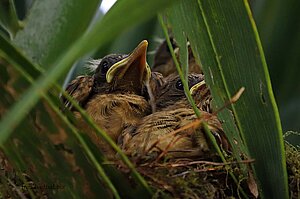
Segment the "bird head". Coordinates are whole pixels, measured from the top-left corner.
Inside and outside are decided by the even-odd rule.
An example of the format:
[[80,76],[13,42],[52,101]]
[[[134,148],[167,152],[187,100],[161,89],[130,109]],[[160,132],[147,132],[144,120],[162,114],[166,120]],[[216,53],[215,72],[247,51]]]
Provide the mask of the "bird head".
[[[163,109],[171,106],[175,104],[177,105],[180,104],[184,106],[188,105],[188,101],[185,94],[183,84],[179,76],[177,75],[169,75],[165,80],[165,82],[159,91],[156,96],[156,103],[157,109]],[[201,100],[205,99],[204,98],[207,94],[208,90],[204,80],[204,75],[200,74],[189,74],[188,77],[188,83],[190,91],[194,99],[196,104],[199,104]]]
[[99,93],[132,93],[140,95],[142,94],[145,83],[149,81],[151,74],[150,68],[146,60],[146,55],[148,43],[145,39],[128,55],[120,54],[114,54],[108,55],[101,60],[95,72],[94,77],[94,84],[93,88],[94,92]]

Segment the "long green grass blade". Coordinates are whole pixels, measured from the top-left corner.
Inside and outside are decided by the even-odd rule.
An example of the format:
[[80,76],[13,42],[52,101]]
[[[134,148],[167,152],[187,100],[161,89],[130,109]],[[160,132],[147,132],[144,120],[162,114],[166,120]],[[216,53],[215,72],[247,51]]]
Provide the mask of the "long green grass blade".
[[[248,150],[250,156],[255,159],[254,170],[260,186],[261,197],[268,198],[288,198],[287,178],[281,125],[276,104],[274,98],[266,63],[262,48],[257,32],[247,1],[234,1],[229,3],[221,0],[209,1],[194,0],[188,3],[181,1],[176,8],[181,15],[177,24],[182,27],[190,43],[197,60],[201,62],[206,79],[211,91],[216,104],[216,108],[221,107],[237,92],[241,87],[245,87],[245,92],[236,104],[230,105],[239,131],[247,148],[242,150],[246,155]],[[231,134],[233,138],[238,135],[230,114],[221,112],[219,115],[220,119],[226,121],[223,125],[225,132]],[[240,146],[243,143],[238,142]]]
[[[35,82],[12,108],[6,114],[3,118],[0,123],[1,134],[0,139],[0,145],[2,145],[16,126],[17,126],[29,111],[37,102],[40,97],[42,92],[48,89],[51,84],[52,84],[69,69],[72,63],[81,56],[98,46],[101,46],[115,37],[124,29],[129,26],[140,22],[149,18],[162,9],[169,5],[171,1],[145,1],[141,3],[137,0],[131,0],[129,1],[121,1],[116,3],[113,7],[101,21],[96,22],[94,27],[84,35],[63,55],[55,62],[47,72],[47,76],[42,76]],[[120,13],[128,13],[121,18]]]
[[15,7],[14,2],[13,0],[7,0],[5,1],[1,1],[0,4],[0,26],[6,30],[10,35],[12,37],[14,37],[18,30],[21,29],[21,24],[18,19]]

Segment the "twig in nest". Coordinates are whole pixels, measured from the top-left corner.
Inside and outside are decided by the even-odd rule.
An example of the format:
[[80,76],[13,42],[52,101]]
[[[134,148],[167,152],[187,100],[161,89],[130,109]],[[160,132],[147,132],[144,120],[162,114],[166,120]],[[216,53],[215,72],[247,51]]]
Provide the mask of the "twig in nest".
[[250,159],[246,160],[239,161],[225,162],[227,163],[222,162],[218,162],[204,161],[195,161],[183,163],[174,163],[162,164],[158,164],[158,166],[162,166],[177,167],[192,166],[190,165],[201,164],[210,165],[219,166],[223,166],[237,164],[247,164],[255,162],[255,160],[253,159]]
[[193,173],[198,172],[196,173],[204,172],[213,171],[222,169],[222,167],[217,167],[219,168],[208,168],[200,169],[196,169],[185,171],[181,173],[173,175],[172,177],[177,177],[186,175],[193,172]]

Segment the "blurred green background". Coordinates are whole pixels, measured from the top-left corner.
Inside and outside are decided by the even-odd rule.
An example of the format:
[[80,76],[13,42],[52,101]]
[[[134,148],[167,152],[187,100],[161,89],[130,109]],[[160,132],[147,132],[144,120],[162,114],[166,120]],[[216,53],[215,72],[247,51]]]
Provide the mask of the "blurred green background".
[[300,84],[299,80],[300,68],[300,17],[299,13],[300,5],[300,1],[294,0],[283,1],[277,0],[267,1],[254,1],[252,7],[264,49],[275,95],[279,108],[284,131],[291,130],[300,131]]

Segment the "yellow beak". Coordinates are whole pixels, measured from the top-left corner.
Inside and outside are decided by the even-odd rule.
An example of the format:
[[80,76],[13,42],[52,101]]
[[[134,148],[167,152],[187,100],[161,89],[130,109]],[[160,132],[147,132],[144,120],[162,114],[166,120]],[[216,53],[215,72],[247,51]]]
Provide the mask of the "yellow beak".
[[151,75],[151,71],[149,65],[147,64],[146,57],[148,42],[144,39],[133,51],[129,56],[111,66],[106,75],[106,79],[108,83],[110,83],[114,80],[119,80],[115,82],[117,82],[134,85],[137,84],[141,84],[144,82],[149,81]]
[[201,81],[190,88],[190,92],[192,95],[195,94],[202,85],[205,85],[205,81],[203,80]]

